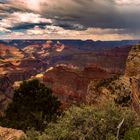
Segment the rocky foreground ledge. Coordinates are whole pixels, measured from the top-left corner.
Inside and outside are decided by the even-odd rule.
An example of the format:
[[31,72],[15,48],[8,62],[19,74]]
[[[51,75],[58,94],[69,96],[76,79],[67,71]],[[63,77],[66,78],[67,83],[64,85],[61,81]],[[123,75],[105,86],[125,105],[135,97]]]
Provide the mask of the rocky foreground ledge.
[[26,136],[24,132],[20,130],[10,129],[12,128],[6,128],[0,127],[0,140],[19,140],[21,138]]

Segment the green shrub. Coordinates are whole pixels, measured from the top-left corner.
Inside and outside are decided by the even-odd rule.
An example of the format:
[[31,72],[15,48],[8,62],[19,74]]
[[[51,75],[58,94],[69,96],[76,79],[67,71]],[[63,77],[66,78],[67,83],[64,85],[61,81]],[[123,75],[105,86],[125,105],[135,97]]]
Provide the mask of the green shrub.
[[132,49],[136,51],[140,51],[140,44],[136,44],[138,45],[134,45]]
[[34,128],[38,130],[43,130],[47,123],[54,119],[55,119],[59,112],[60,103],[57,98],[52,95],[52,90],[48,88],[37,80],[33,80],[31,81],[25,81],[21,84],[19,88],[14,91],[14,93],[13,102],[10,104],[5,112],[5,116],[2,118],[1,119],[1,125],[5,127],[9,127],[23,130],[27,130],[29,128]]
[[28,137],[24,138],[26,137],[19,139],[22,140],[48,140],[47,135],[46,134],[42,132],[42,133],[38,131],[35,130],[35,129],[31,129],[27,131],[26,132],[26,136]]
[[134,113],[132,112],[127,108],[122,108],[118,107],[113,104],[107,104],[109,105],[104,105],[100,107],[88,106],[82,105],[84,106],[78,107],[71,107],[69,110],[65,112],[64,116],[62,116],[58,119],[57,123],[50,123],[46,129],[45,131],[48,137],[52,140],[114,140],[116,139],[117,131],[117,127],[124,118],[125,120],[120,130],[119,136],[120,140],[124,138],[124,133],[130,129],[131,128],[133,128],[136,122]]
[[140,140],[140,128],[136,128],[131,130],[130,130],[127,132],[126,132],[124,140]]

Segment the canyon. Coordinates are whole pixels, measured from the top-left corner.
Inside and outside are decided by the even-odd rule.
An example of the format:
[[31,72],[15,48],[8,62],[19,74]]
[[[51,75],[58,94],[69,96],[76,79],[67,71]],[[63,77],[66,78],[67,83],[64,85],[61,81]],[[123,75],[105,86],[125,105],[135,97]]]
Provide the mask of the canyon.
[[[73,46],[67,45],[69,43],[63,44],[59,41],[49,41],[43,42],[40,46],[40,43],[27,44],[30,42],[25,41],[24,43],[29,45],[22,48],[13,46],[6,45],[5,43],[0,43],[0,115],[3,115],[4,111],[12,100],[13,94],[14,89],[18,87],[20,83],[24,80],[37,79],[44,83],[48,87],[52,88],[53,94],[62,102],[62,107],[66,108],[73,104],[79,104],[83,103],[88,104],[94,104],[96,105],[106,101],[113,100],[118,104],[122,106],[126,106],[130,107],[134,110],[140,115],[140,45],[138,42],[133,44],[125,44],[124,46],[102,47],[89,46],[85,46],[81,48],[73,45]],[[26,137],[25,133],[23,131],[7,128],[0,127],[0,139],[5,140]]]
[[[24,40],[20,41],[14,40],[16,41],[6,41],[0,42],[0,75],[1,79],[0,86],[1,104],[1,108],[4,108],[5,104],[10,102],[12,99],[13,85],[15,85],[21,81],[36,78],[38,78],[38,74],[42,75],[39,78],[45,84],[53,89],[53,93],[64,103],[70,104],[75,103],[91,103],[95,102],[95,99],[92,99],[91,96],[98,96],[92,94],[88,92],[90,83],[93,81],[101,81],[113,77],[117,75],[124,75],[125,73],[126,63],[128,56],[133,44],[137,43],[137,41],[104,42],[98,41],[96,42],[88,40],[89,41],[69,41],[65,40],[41,41],[37,40],[37,41]],[[101,95],[99,92],[96,93]]]

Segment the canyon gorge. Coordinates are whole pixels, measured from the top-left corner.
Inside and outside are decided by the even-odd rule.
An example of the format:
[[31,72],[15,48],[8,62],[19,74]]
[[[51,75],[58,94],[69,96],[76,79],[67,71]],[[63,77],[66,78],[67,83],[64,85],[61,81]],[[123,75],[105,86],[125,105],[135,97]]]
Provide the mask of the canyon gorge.
[[[133,44],[137,44],[139,41],[125,41],[119,42],[83,41],[64,41],[66,40],[58,41],[23,41],[19,42],[18,41],[0,42],[0,52],[1,56],[0,61],[0,98],[1,108],[4,108],[8,102],[12,101],[12,93],[14,89],[21,81],[35,78],[39,78],[43,83],[52,88],[53,92],[64,104],[81,103],[93,103],[97,101],[99,97],[108,98],[109,94],[111,91],[105,87],[99,90],[96,86],[101,82],[112,78],[113,77],[124,77],[132,77],[134,72],[136,77],[139,73],[139,55],[138,51],[134,54],[134,48],[132,49]],[[90,92],[92,87],[95,93]],[[22,46],[17,46],[22,44]],[[131,62],[135,60],[136,62]],[[137,63],[136,66],[133,65]]]

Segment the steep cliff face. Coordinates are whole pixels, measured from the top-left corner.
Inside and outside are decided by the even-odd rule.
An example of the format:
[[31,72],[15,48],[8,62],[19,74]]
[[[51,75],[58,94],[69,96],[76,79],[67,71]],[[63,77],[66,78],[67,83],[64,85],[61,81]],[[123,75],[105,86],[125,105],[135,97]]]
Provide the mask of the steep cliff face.
[[125,76],[129,77],[130,79],[132,91],[132,104],[135,110],[140,114],[140,44],[136,44],[138,45],[134,45],[132,49],[129,54],[127,62]]
[[[81,70],[77,68],[70,66],[65,66],[59,65],[47,71],[44,75],[44,81],[43,81],[46,85],[51,87],[54,93],[64,104],[81,103],[91,103],[93,98],[89,98],[91,97],[90,92],[87,92],[89,83],[94,80],[101,80],[109,78],[113,76],[114,74],[109,73],[103,69],[102,69],[99,67],[86,67],[85,69]],[[97,92],[96,94],[98,94]]]
[[[92,83],[90,83],[89,88],[92,95],[97,95],[94,93],[99,93],[101,97],[101,95],[105,94],[109,100],[109,98],[110,98],[114,100],[117,104],[119,104],[123,106],[132,106],[136,112],[140,115],[140,44],[137,44],[133,46],[129,53],[126,62],[126,67],[124,75],[118,76],[114,78],[104,79],[106,80],[100,80],[99,82],[95,82],[93,79]],[[98,100],[102,100],[102,98],[99,98],[99,95],[98,98]]]
[[131,80],[132,87],[132,91],[133,95],[132,93],[133,97],[132,95],[133,101],[132,103],[134,110],[136,110],[136,111],[140,116],[140,76],[136,76],[138,77],[133,77]]
[[[52,69],[48,71],[44,74],[44,84],[45,82],[48,87],[48,85],[52,87],[54,93],[62,102],[70,104],[75,103],[90,103],[95,102],[95,98],[103,96],[102,92],[100,92],[93,88],[94,92],[95,93],[89,92],[88,93],[88,88],[91,81],[101,81],[105,79],[108,79],[116,75],[123,75],[125,71],[125,66],[129,51],[130,51],[131,47],[132,46],[120,47],[114,48],[101,51],[95,51],[91,52],[87,50],[77,50],[77,48],[69,48],[67,45],[65,48],[59,56],[57,56],[56,58],[56,54],[52,55],[50,59],[50,63],[57,64],[58,62],[58,67],[57,65]],[[59,64],[59,63],[66,64],[64,65]]]
[[140,75],[140,44],[136,44],[138,45],[134,45],[132,48],[132,49],[129,54],[126,67],[125,74],[126,76],[131,77],[135,76]]

